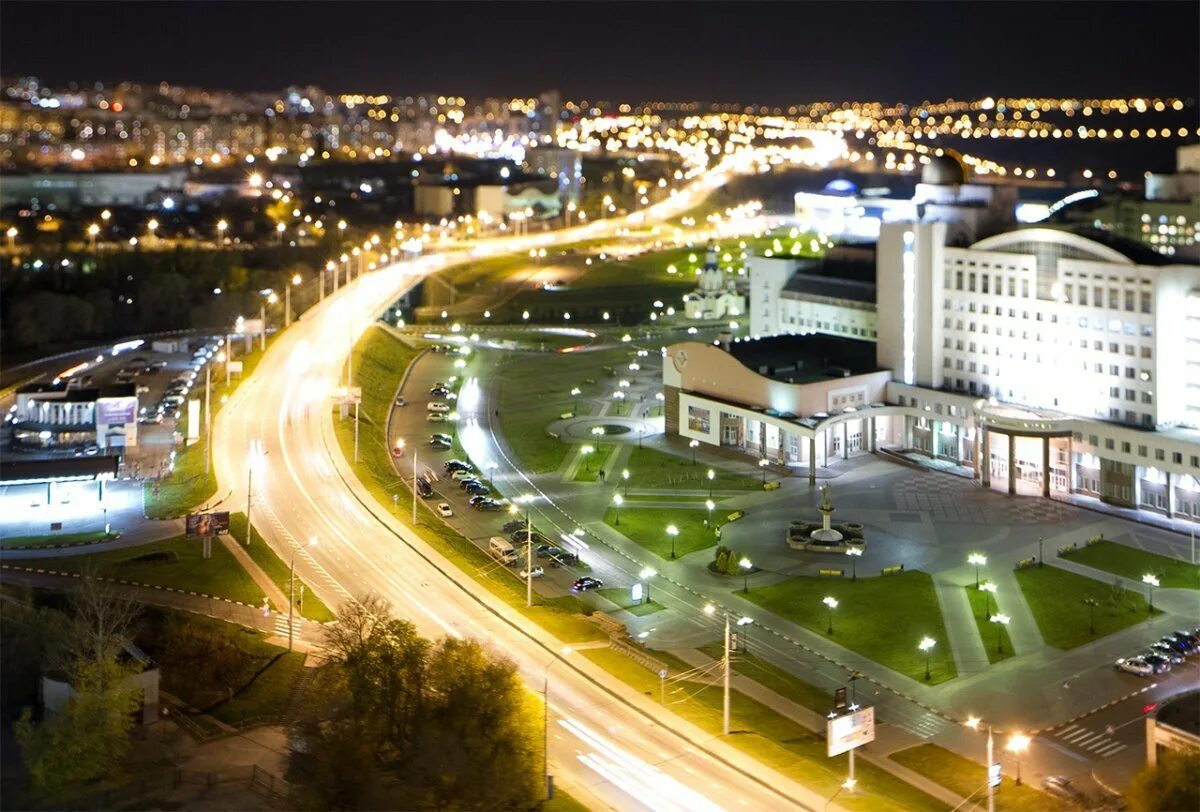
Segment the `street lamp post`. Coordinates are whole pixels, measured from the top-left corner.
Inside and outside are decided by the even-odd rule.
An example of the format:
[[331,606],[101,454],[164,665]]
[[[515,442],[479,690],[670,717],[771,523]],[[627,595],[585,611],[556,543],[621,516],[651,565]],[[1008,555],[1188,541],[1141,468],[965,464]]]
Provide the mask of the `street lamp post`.
[[[726,736],[730,734],[731,682],[731,638],[730,617],[728,612],[724,612],[724,624],[723,689],[723,731]],[[703,608],[706,615],[713,616],[717,610],[714,604],[708,604]],[[738,627],[753,622],[749,617],[742,617],[736,621]]]
[[1099,601],[1092,597],[1083,598],[1083,603],[1089,608],[1090,622],[1090,633],[1094,635],[1096,633],[1094,619],[1094,613],[1095,607],[1099,605]]
[[863,555],[863,549],[860,547],[856,547],[848,546],[846,550],[846,555],[850,557],[852,568],[852,581],[856,583],[856,565],[857,559]]
[[[993,731],[990,723],[987,728],[986,763],[988,779],[987,784],[987,812],[995,812],[995,785],[999,783],[999,773],[993,780],[992,769],[995,763]],[[973,730],[978,730],[981,721],[979,717],[971,716],[966,720],[965,725]]]
[[255,468],[261,465],[266,453],[260,439],[255,438],[251,440],[248,456],[247,477],[248,487],[246,509],[246,546],[250,545],[253,531],[251,519],[253,484],[253,475]]
[[[288,631],[288,650],[293,651],[294,625],[294,608],[295,604],[294,595],[295,582],[294,573],[294,568],[296,551],[294,550],[292,554],[289,569],[289,608]],[[315,546],[317,543],[316,535],[310,539],[308,547]]]
[[678,528],[672,524],[667,526],[665,531],[670,539],[671,547],[670,555],[671,559],[676,559],[675,540],[679,532]]
[[647,604],[650,600],[649,585],[650,579],[657,575],[657,571],[649,567],[644,567],[639,574],[639,578],[643,581],[645,586],[644,591],[644,597],[643,602]]
[[765,487],[766,482],[767,466],[769,465],[769,461],[764,457],[759,460],[758,464],[762,472],[762,482]]
[[1005,748],[1015,755],[1017,768],[1015,782],[1018,786],[1022,784],[1020,761],[1021,754],[1027,751],[1031,740],[1029,736],[1021,733],[1014,733],[1010,738]]
[[[546,788],[547,800],[553,795],[553,781],[548,769],[548,717],[549,709],[548,686],[548,677],[550,669],[562,659],[556,658],[548,663],[544,669],[543,676],[544,715],[543,720],[544,743],[543,754],[543,772]],[[562,649],[563,658],[572,652],[572,648],[568,646]]]
[[828,616],[828,623],[827,634],[832,635],[833,633],[833,625],[832,621],[833,611],[839,604],[838,600],[831,596],[827,596],[821,601],[827,606]]
[[585,470],[590,473],[590,456],[595,449],[591,444],[586,444],[581,447],[581,452],[584,456],[585,464]]
[[748,576],[753,567],[751,560],[747,557],[743,557],[739,562],[739,567],[742,569],[744,578],[744,585],[743,592],[748,594]]
[[712,499],[706,499],[705,504],[707,511],[707,515],[705,522],[706,527],[712,529],[712,511],[716,505]]
[[1002,630],[1010,621],[1010,617],[1004,614],[995,614],[990,617],[990,622],[996,625],[997,631],[997,653],[1003,653],[1002,642]]
[[628,495],[628,484],[630,477],[630,471],[627,469],[623,469],[622,474],[623,486],[624,492],[624,496],[627,497]]
[[615,516],[614,523],[615,527],[620,525],[620,512],[619,512],[624,500],[621,494],[615,494],[613,498],[614,512]]
[[1043,553],[1043,547],[1044,537],[1039,537],[1038,540],[1039,549],[1038,562],[1038,566],[1040,569],[1043,565],[1044,558]]
[[974,565],[975,569],[976,584],[976,588],[979,588],[980,582],[979,566],[987,564],[987,558],[984,554],[973,553],[968,556],[968,563]]
[[696,463],[696,450],[700,444],[698,440],[693,439],[689,443],[689,447],[692,452],[692,464],[695,465]]
[[290,291],[293,286],[299,286],[303,280],[300,274],[295,273],[290,281],[290,285],[285,285],[285,327],[290,326],[291,318],[291,305],[290,300],[291,296]]
[[935,640],[925,635],[918,645],[919,650],[925,654],[925,680],[931,680],[930,661],[930,652],[936,644]]
[[997,591],[997,585],[992,582],[984,582],[979,585],[979,590],[984,592],[985,596],[985,608],[984,617],[986,618],[990,616],[990,596]]
[[1160,586],[1160,581],[1158,577],[1152,574],[1147,573],[1142,576],[1142,582],[1147,585],[1148,599],[1148,612],[1152,614],[1154,612],[1153,597],[1153,592],[1154,588]]
[[581,388],[575,387],[570,390],[571,395],[574,399],[572,414],[578,414],[578,399],[581,392]]
[[709,484],[709,493],[708,495],[711,500],[713,494],[713,484],[715,477],[715,473],[712,469],[708,469],[707,473],[707,477]]

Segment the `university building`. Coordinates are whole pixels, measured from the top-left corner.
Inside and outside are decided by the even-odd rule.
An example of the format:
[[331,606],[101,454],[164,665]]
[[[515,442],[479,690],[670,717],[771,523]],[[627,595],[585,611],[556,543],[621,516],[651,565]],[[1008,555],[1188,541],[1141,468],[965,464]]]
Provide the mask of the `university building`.
[[1028,495],[1083,494],[1120,506],[1200,521],[1200,266],[1179,263],[1146,245],[1103,232],[1032,227],[1005,231],[953,246],[947,222],[882,223],[876,248],[873,317],[870,332],[847,333],[755,315],[755,309],[784,309],[779,300],[751,287],[751,322],[764,337],[718,346],[683,343],[667,348],[664,379],[668,431],[784,464],[821,466],[886,445],[968,468],[985,487]]

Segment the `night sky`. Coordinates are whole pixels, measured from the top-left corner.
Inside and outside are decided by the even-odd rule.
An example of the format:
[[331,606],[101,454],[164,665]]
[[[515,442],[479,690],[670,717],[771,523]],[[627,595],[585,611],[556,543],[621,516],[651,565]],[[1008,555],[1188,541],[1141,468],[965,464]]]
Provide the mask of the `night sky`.
[[0,5],[0,68],[6,76],[35,75],[51,83],[104,80],[162,81],[236,89],[274,90],[290,84],[317,84],[333,92],[439,92],[466,95],[530,95],[553,86],[566,98],[640,101],[659,99],[781,104],[818,99],[920,100],[989,95],[1126,96],[1200,96],[1200,2],[1183,2],[709,3],[560,2],[420,3],[282,2],[261,3],[5,2]]

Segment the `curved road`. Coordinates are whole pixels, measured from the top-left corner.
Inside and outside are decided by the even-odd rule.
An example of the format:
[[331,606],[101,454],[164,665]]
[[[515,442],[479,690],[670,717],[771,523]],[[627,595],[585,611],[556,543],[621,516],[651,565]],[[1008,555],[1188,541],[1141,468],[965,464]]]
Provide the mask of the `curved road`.
[[[231,510],[246,506],[248,469],[253,464],[253,522],[285,561],[295,556],[297,568],[322,597],[334,603],[370,592],[381,594],[428,635],[472,636],[512,658],[529,684],[539,689],[550,668],[550,759],[558,780],[591,807],[705,810],[729,806],[749,809],[822,808],[827,801],[703,731],[661,710],[652,698],[637,694],[580,656],[564,651],[560,643],[481,589],[423,542],[357,483],[337,448],[329,402],[343,368],[346,351],[381,311],[429,272],[472,256],[607,236],[632,223],[626,217],[534,237],[490,240],[473,249],[400,263],[362,277],[308,312],[276,341],[249,380],[217,416],[214,451],[216,469]],[[694,204],[699,194],[725,182],[736,167],[724,166],[702,177],[693,188],[635,216],[634,225],[675,215]]]

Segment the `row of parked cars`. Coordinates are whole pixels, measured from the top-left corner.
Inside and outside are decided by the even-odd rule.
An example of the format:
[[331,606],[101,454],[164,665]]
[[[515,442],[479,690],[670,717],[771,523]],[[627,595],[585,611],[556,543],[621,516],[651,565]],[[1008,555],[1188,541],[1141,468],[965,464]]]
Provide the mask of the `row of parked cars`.
[[485,485],[475,472],[472,464],[459,460],[448,460],[443,465],[443,469],[468,495],[468,504],[477,510],[484,511],[499,511],[503,509],[505,503],[491,497],[491,490]]
[[1189,630],[1179,630],[1166,635],[1150,645],[1146,650],[1134,656],[1117,660],[1115,666],[1118,670],[1139,676],[1146,677],[1168,672],[1175,666],[1184,663],[1187,657],[1200,655],[1200,626]]

